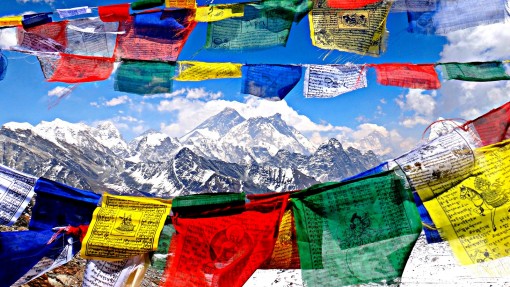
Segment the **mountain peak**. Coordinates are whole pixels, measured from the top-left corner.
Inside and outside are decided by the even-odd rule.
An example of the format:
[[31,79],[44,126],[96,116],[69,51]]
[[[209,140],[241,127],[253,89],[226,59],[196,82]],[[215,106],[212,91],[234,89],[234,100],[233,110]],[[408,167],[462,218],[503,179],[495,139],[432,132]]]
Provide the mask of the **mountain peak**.
[[21,123],[13,122],[8,122],[3,125],[2,128],[8,129],[13,131],[18,130],[31,130],[34,128],[30,123],[26,122]]
[[199,125],[181,138],[181,142],[187,142],[191,138],[202,135],[213,138],[216,140],[220,138],[226,134],[229,130],[246,120],[236,110],[232,108],[226,108],[215,115],[210,117],[204,121]]

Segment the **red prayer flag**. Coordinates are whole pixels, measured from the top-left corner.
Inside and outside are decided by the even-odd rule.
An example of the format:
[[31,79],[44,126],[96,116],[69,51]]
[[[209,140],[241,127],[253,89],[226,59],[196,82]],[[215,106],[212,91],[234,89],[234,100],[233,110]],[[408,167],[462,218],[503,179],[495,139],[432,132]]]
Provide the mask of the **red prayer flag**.
[[129,2],[124,4],[116,4],[112,5],[100,6],[98,8],[98,12],[100,19],[104,22],[118,22],[128,20],[130,19],[130,6]]
[[271,258],[277,234],[278,226],[288,201],[289,194],[274,194],[270,196],[248,196],[249,203],[235,207],[204,211],[197,215],[187,216],[181,211],[171,218],[177,233],[172,238],[166,268],[160,286],[185,287],[218,287],[222,286],[229,287],[243,286],[253,273],[257,269]]
[[466,122],[463,127],[473,127],[479,136],[484,146],[496,143],[510,138],[510,102],[508,102],[502,106],[492,110],[474,120]]
[[18,27],[17,32],[17,40],[20,46],[35,51],[40,51],[53,52],[64,51],[67,46],[66,27],[69,21],[65,20],[66,21],[53,22],[28,28]]
[[373,66],[376,71],[378,84],[392,86],[397,86],[416,89],[436,89],[440,88],[441,84],[439,80],[433,64],[374,64]]
[[57,61],[55,70],[51,76],[46,80],[49,82],[55,82],[78,83],[96,81],[108,79],[113,70],[114,62],[114,58],[109,58],[86,56],[60,53],[60,57]]
[[380,0],[327,0],[327,3],[330,8],[349,9],[356,9],[361,8],[367,5],[376,3],[381,2],[383,2]]

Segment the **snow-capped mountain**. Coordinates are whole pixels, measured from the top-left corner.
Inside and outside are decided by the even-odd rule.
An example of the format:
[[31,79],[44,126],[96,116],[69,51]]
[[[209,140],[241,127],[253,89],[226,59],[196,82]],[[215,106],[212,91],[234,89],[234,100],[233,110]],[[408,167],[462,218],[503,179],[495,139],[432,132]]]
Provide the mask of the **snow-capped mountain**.
[[147,131],[127,143],[112,122],[100,122],[94,127],[81,123],[71,123],[58,119],[33,126],[27,123],[5,123],[0,130],[0,163],[24,172],[62,182],[78,188],[126,193],[146,192],[163,197],[206,192],[239,192],[258,193],[302,189],[321,181],[336,180],[358,173],[377,164],[378,158],[370,152],[364,154],[353,148],[345,150],[337,140],[332,140],[315,150],[310,142],[296,130],[286,124],[278,114],[265,118],[261,117],[245,119],[232,109],[227,109],[202,123],[180,140],[156,131]]

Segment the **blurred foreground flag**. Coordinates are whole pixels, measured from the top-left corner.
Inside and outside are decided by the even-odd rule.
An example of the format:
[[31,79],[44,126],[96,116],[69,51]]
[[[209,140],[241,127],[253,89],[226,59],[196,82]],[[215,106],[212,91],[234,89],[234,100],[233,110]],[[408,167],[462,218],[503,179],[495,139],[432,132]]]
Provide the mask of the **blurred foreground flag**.
[[302,74],[302,66],[284,65],[271,65],[267,64],[253,65],[249,64],[242,67],[242,93],[252,95],[274,101],[282,100],[296,85],[300,81]]

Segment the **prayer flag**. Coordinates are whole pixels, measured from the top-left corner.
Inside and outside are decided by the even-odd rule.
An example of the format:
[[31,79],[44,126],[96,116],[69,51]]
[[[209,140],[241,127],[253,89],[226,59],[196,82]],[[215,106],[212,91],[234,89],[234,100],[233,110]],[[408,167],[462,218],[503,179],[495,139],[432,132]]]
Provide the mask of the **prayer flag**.
[[0,225],[13,225],[27,206],[34,194],[34,188],[37,178],[33,176],[19,172],[2,165],[0,165]]
[[244,6],[244,16],[208,23],[207,38],[205,47],[209,49],[216,49],[239,50],[261,48],[280,46],[285,46],[288,38],[294,17],[294,13],[278,8],[269,8],[259,7],[254,4],[249,4]]
[[175,198],[172,203],[172,210],[178,212],[184,210],[188,212],[198,210],[205,208],[218,208],[227,206],[232,207],[236,205],[244,205],[245,201],[246,193],[226,193],[219,195],[215,193],[206,194],[197,194],[186,196],[180,196]]
[[392,0],[393,3],[391,8],[391,12],[416,12],[435,11],[436,7],[437,3],[441,0]]
[[363,88],[367,86],[366,71],[365,67],[360,65],[306,65],[306,69],[304,83],[304,89],[303,93],[306,98],[326,98],[333,97],[358,89]]
[[140,286],[150,263],[148,254],[141,254],[125,260],[111,262],[96,260],[91,260],[87,261],[87,265],[85,267],[85,272],[83,276],[83,287],[131,287]]
[[84,7],[78,7],[66,9],[56,9],[56,13],[58,14],[60,18],[64,18],[76,16],[86,14],[92,13],[92,9],[87,6],[82,6]]
[[135,197],[115,196],[104,192],[102,200],[102,205],[95,210],[88,230],[83,242],[83,247],[81,251],[81,256],[87,259],[91,259],[111,261],[126,259],[144,253],[156,250],[158,246],[158,240],[166,219],[170,212],[171,203],[160,200],[142,197]]
[[[166,269],[160,286],[170,286],[175,287],[184,286],[188,287],[197,286],[229,286],[234,287],[243,285],[257,268],[271,258],[276,238],[278,226],[287,204],[288,194],[271,194],[273,195],[250,196],[248,203],[227,208],[211,208],[206,206],[200,211],[193,209],[189,211],[184,209],[174,215],[172,219],[176,232],[172,239]],[[223,197],[222,193],[214,196]]]
[[265,64],[255,65],[250,64],[242,66],[242,93],[249,94],[275,101],[282,100],[296,85],[301,80],[302,70],[301,66],[283,65],[271,65]]
[[325,2],[318,1],[314,3],[314,7],[309,18],[311,38],[313,45],[323,49],[332,49],[365,55],[376,56],[380,55],[385,49],[386,25],[386,20],[392,3],[384,2],[368,5],[361,9],[353,10],[344,10],[332,9],[323,4]]
[[244,5],[236,4],[232,4],[230,5],[212,5],[204,7],[197,7],[195,19],[198,22],[211,22],[218,21],[230,18],[239,17],[244,17]]
[[155,62],[132,61],[126,60],[121,63],[116,72],[115,77],[114,89],[118,91],[143,95],[147,94],[168,93],[172,91],[173,78],[175,74],[175,63]]
[[114,59],[109,58],[85,56],[60,53],[59,57],[57,58],[41,56],[39,58],[45,77],[48,82],[56,82],[77,83],[106,80],[109,77],[113,69]]
[[131,18],[130,13],[130,6],[129,2],[124,4],[116,4],[112,5],[100,6],[98,8],[98,12],[100,19],[104,22],[117,22],[129,20]]
[[[197,9],[197,7],[196,0],[165,0],[165,6],[171,8],[182,8]],[[204,8],[208,8],[206,7],[201,7]]]
[[139,1],[132,2],[131,5],[131,9],[134,10],[140,10],[152,8],[163,5],[165,1],[166,0],[137,0]]
[[357,0],[355,1],[351,0],[327,0],[327,4],[330,8],[341,9],[345,9],[343,10],[350,9],[356,9],[361,8],[368,5],[373,4],[380,2],[382,2],[382,0]]
[[159,39],[171,42],[184,41],[188,36],[190,27],[194,27],[196,23],[194,19],[195,15],[195,10],[189,9],[180,9],[176,10],[168,10],[136,14],[134,17],[134,21],[133,25],[135,34],[138,37],[153,39]]
[[34,192],[37,194],[35,204],[32,209],[32,214],[29,225],[30,230],[48,230],[55,227],[69,226],[76,226],[89,224],[92,218],[92,215],[99,201],[100,195],[94,193],[90,191],[82,190],[40,177],[35,184]]
[[233,63],[219,63],[188,61],[178,61],[179,68],[178,69],[179,71],[177,77],[175,77],[175,80],[182,81],[199,81],[211,79],[232,78],[239,78],[242,76],[241,69],[242,65]]
[[[118,36],[118,43],[116,51],[116,59],[125,59],[149,61],[176,61],[185,43],[187,38],[197,23],[191,20],[186,24],[182,23],[186,28],[181,31],[181,40],[175,41],[167,41],[162,39],[143,37],[138,37],[135,33],[135,29],[131,26],[134,24],[130,21],[121,22],[119,30],[126,31],[126,33]],[[164,33],[164,31],[160,31],[160,33]]]
[[67,45],[66,28],[68,21],[54,22],[29,28],[18,27],[17,32],[17,41],[19,46],[32,51],[43,52],[65,52]]
[[259,3],[257,3],[257,7],[262,8],[271,9],[277,9],[278,13],[283,15],[284,14],[290,14],[294,15],[293,20],[295,22],[300,22],[301,19],[309,13],[313,6],[313,1],[309,0],[266,0]]
[[504,66],[501,62],[472,62],[470,63],[444,63],[438,64],[443,70],[445,74],[445,77],[449,80],[453,79],[457,80],[470,81],[482,82],[487,81],[510,80],[510,75],[506,73]]
[[421,222],[412,198],[412,193],[405,183],[400,170],[385,172],[357,180],[340,183],[329,183],[319,184],[292,195],[302,273],[306,286],[336,286],[385,282],[389,284],[401,276],[409,255],[421,231]]
[[484,146],[487,145],[496,143],[510,138],[510,102],[507,103],[475,119],[476,120],[469,121],[463,126],[466,128],[473,128],[476,132],[480,138]]
[[25,29],[28,28],[52,22],[52,19],[50,15],[52,13],[35,13],[37,14],[33,14],[23,15],[23,17],[22,24]]
[[22,25],[23,16],[9,16],[5,17],[0,17],[0,27],[12,27]]
[[157,249],[152,256],[151,261],[151,265],[149,268],[158,273],[160,278],[162,275],[167,263],[167,259],[172,238],[175,233],[175,229],[171,223],[171,219],[169,216],[166,221],[160,236]]
[[69,21],[66,28],[67,46],[66,53],[78,55],[102,57],[112,57],[115,49],[119,24],[115,22],[104,22],[97,18],[89,18],[85,19],[80,19]]
[[462,181],[441,192],[434,192],[432,197],[428,194],[422,194],[421,190],[417,190],[440,233],[443,238],[449,241],[454,253],[459,260],[461,264],[481,263],[510,255],[510,250],[508,246],[510,242],[510,225],[508,224],[510,203],[510,184],[508,180],[510,173],[510,142],[508,140],[497,144],[476,149],[474,166]]
[[439,80],[433,64],[375,64],[370,66],[375,68],[377,76],[377,80],[381,85],[394,86],[416,89],[436,89],[440,88],[441,84]]

